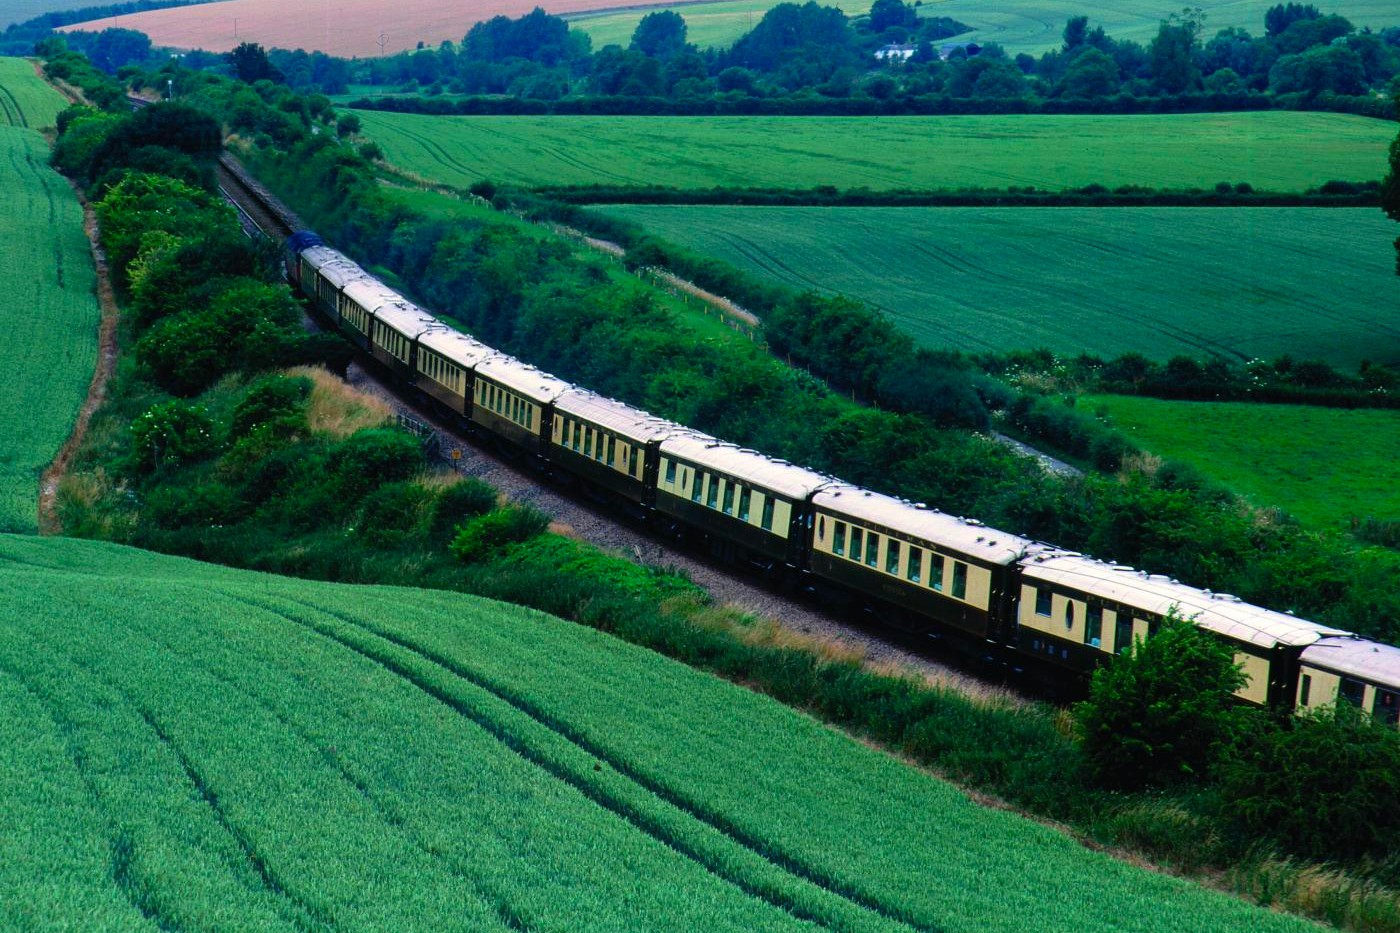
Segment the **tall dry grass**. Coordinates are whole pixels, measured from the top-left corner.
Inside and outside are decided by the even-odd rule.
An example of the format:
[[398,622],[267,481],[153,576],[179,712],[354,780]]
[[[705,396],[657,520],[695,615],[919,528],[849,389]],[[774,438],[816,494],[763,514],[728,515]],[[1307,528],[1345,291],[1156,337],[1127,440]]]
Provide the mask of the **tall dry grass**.
[[392,420],[395,414],[389,404],[378,398],[358,390],[339,379],[322,367],[302,366],[287,370],[285,375],[309,379],[313,384],[306,411],[308,425],[312,431],[329,434],[336,437],[345,437],[362,429],[380,426]]

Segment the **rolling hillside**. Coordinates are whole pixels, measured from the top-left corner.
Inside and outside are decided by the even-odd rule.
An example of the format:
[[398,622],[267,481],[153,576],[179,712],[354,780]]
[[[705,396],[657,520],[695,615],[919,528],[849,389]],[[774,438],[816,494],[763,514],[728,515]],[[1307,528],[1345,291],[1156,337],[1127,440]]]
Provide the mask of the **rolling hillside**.
[[[238,17],[238,38],[286,48],[300,47],[344,55],[379,55],[378,35],[384,32],[388,52],[411,48],[419,39],[432,48],[444,40],[459,42],[472,23],[500,12],[517,17],[534,5],[504,0],[473,4],[468,8],[438,0],[413,0],[390,8],[362,0],[339,0],[317,4],[279,4],[269,0],[221,0],[216,8],[200,14],[192,10],[164,10],[118,17],[117,25],[149,33],[157,44],[225,51],[234,45],[233,18]],[[1011,0],[991,6],[971,0],[941,0],[921,5],[923,16],[949,16],[973,27],[963,38],[1001,43],[1012,55],[1022,51],[1037,54],[1060,45],[1066,19],[1087,12],[1093,25],[1103,25],[1113,38],[1150,42],[1161,20],[1178,9],[1174,4],[1140,0],[1090,9],[1066,0]],[[639,4],[584,0],[551,0],[538,4],[550,12],[567,16],[592,37],[595,50],[608,43],[627,44],[639,19],[651,10],[674,9],[688,20],[690,41],[701,47],[730,45],[780,0],[716,0],[705,2]],[[1209,36],[1227,27],[1240,27],[1260,35],[1265,6],[1241,0],[1201,0]],[[1385,0],[1344,0],[1324,6],[1324,11],[1344,14],[1358,26],[1378,28],[1397,24],[1393,6]],[[0,14],[0,27],[9,19],[19,21],[49,10],[92,5],[83,0],[10,0],[19,6]],[[868,0],[839,4],[848,15],[864,14],[870,6]],[[102,28],[100,21],[73,28]]]
[[617,930],[1086,931],[1303,931],[1312,926],[1085,850],[1059,832],[971,802],[960,792],[766,699],[598,633],[530,611],[442,592],[319,584],[236,571],[104,544],[0,536],[0,696],[10,714],[0,719],[0,806],[22,830],[0,840],[0,923],[119,930]]
[[101,29],[113,25],[146,33],[157,46],[227,52],[243,41],[289,49],[317,50],[341,57],[365,57],[414,49],[419,42],[434,48],[447,39],[459,43],[473,24],[500,15],[520,17],[539,5],[551,13],[561,14],[618,7],[616,0],[475,0],[470,5],[442,0],[413,0],[391,4],[378,0],[319,0],[307,3],[289,3],[284,0],[223,0],[219,2],[137,13],[64,27],[64,31]]
[[1096,183],[1114,187],[1127,184],[1166,188],[1210,187],[1221,181],[1246,182],[1263,191],[1297,191],[1335,179],[1361,181],[1381,178],[1395,127],[1383,121],[1338,114],[1282,112],[1172,115],[1068,116],[832,117],[442,117],[360,111],[364,132],[381,145],[391,163],[431,179],[463,188],[483,178],[525,186],[607,184],[654,185],[690,188],[720,186],[809,188],[820,185],[878,190],[1034,187],[1053,190]]
[[0,58],[0,210],[0,229],[8,232],[0,257],[0,291],[8,299],[0,305],[0,369],[7,374],[7,390],[0,398],[0,440],[0,531],[30,531],[35,528],[40,476],[68,436],[91,379],[96,359],[99,310],[94,291],[95,277],[80,206],[68,183],[48,166],[49,150],[37,128],[53,125],[56,112],[66,104],[59,94],[37,78],[29,61]]
[[1180,209],[1176,208],[785,208],[616,205],[602,209],[679,244],[797,288],[847,294],[881,309],[924,345],[975,351],[1044,347],[1069,355],[1085,351],[1112,357],[1131,350],[1159,360],[1179,354],[1271,359],[1287,353],[1301,359],[1322,358],[1353,372],[1362,360],[1400,363],[1400,323],[1392,311],[1400,302],[1400,279],[1394,275],[1394,224],[1379,211],[1293,208]]

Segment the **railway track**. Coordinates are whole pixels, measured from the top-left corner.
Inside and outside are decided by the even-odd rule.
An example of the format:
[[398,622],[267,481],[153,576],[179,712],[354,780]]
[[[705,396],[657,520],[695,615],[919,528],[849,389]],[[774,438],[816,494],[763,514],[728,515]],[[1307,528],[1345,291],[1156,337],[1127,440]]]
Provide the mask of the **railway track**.
[[[527,502],[547,513],[556,524],[584,540],[608,550],[623,552],[645,564],[681,569],[720,604],[733,605],[798,636],[805,636],[863,658],[868,665],[906,671],[914,676],[976,696],[1015,701],[1026,683],[1008,687],[1001,677],[961,655],[939,649],[940,642],[892,631],[861,613],[834,607],[807,594],[781,590],[733,567],[720,564],[623,519],[579,493],[565,488],[461,431],[403,393],[366,354],[359,354],[348,375],[349,383],[388,402],[398,414],[429,426],[439,435],[439,454],[458,470],[485,480],[515,501]],[[250,176],[232,156],[224,154],[217,169],[221,192],[236,207],[248,233],[281,240],[306,226]],[[309,326],[319,327],[319,322],[308,315]]]

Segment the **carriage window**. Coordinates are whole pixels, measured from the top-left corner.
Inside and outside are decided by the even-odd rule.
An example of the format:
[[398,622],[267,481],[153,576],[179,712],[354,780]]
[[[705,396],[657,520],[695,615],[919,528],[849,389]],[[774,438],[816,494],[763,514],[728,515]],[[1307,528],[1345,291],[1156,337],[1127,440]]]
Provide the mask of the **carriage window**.
[[921,548],[911,546],[909,550],[907,569],[907,579],[913,583],[917,583],[921,582],[921,569],[923,553]]
[[583,452],[585,457],[593,458],[593,446],[595,433],[591,428],[584,433],[584,448]]
[[1126,654],[1131,647],[1133,638],[1133,631],[1132,618],[1125,612],[1120,611],[1116,619],[1114,652],[1118,654]]
[[1067,630],[1072,630],[1074,623],[1074,605],[1073,601],[1066,601],[1065,618],[1065,626]]
[[740,492],[738,511],[738,516],[741,520],[748,521],[750,516],[751,492],[749,488],[743,487]]
[[703,491],[703,484],[705,475],[702,471],[696,470],[693,475],[692,479],[691,498],[693,502],[700,503]]
[[1052,611],[1052,594],[1050,590],[1042,587],[1036,589],[1036,600],[1035,613],[1038,615],[1049,617]]
[[944,559],[942,555],[932,553],[930,559],[929,584],[935,591],[942,591],[944,586],[943,582],[944,574]]
[[765,530],[772,530],[774,517],[774,500],[770,497],[765,497],[761,518],[761,527]]
[[1302,674],[1301,681],[1299,699],[1299,707],[1305,707],[1309,706],[1312,680],[1311,676],[1307,674]]
[[1365,683],[1352,678],[1344,677],[1341,682],[1339,693],[1340,698],[1360,709],[1364,699]]
[[900,556],[901,546],[899,541],[890,538],[887,546],[886,563],[886,572],[891,574],[898,575],[900,567]]
[[1148,637],[1151,638],[1156,636],[1159,630],[1161,620],[1158,618],[1152,618],[1147,620],[1148,628]]
[[845,556],[846,532],[847,525],[843,522],[837,521],[834,524],[834,532],[833,553],[841,556]]
[[1085,643],[1094,647],[1100,647],[1102,635],[1102,607],[1088,606],[1086,610],[1086,620]]
[[962,599],[966,597],[967,566],[964,562],[955,561],[953,567],[952,594],[954,598]]
[[817,524],[818,539],[823,540],[825,539],[825,521],[824,516],[819,516]]
[[1375,719],[1387,725],[1395,726],[1400,720],[1400,693],[1378,689],[1373,705],[1372,714]]
[[673,485],[676,480],[676,462],[673,460],[668,460],[666,467],[666,482]]
[[852,560],[860,561],[863,547],[863,529],[852,525],[851,536],[851,543],[850,556]]
[[716,476],[710,476],[708,486],[706,497],[706,506],[713,509],[717,507],[719,490],[721,479]]
[[873,567],[877,566],[879,544],[880,540],[879,535],[872,532],[867,535],[865,554],[865,562],[868,566]]
[[734,487],[733,483],[727,483],[723,493],[722,510],[725,515],[733,515],[734,495]]
[[614,465],[615,461],[615,447],[618,446],[612,436],[608,436],[607,441],[606,463],[610,466]]

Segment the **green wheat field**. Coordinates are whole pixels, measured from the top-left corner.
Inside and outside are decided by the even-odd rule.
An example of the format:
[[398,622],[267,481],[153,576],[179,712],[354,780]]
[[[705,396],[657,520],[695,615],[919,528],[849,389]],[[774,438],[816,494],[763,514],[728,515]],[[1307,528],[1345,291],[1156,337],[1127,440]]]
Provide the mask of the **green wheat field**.
[[1293,355],[1304,360],[1321,358],[1353,372],[1361,361],[1400,363],[1400,280],[1394,273],[1394,224],[1377,209],[1233,208],[796,208],[617,205],[598,208],[684,246],[793,287],[849,295],[882,310],[923,345],[977,351],[1046,347],[1063,354],[1139,352],[1151,358],[1217,355],[1236,360]]
[[0,530],[27,531],[35,529],[40,476],[68,436],[91,379],[97,353],[97,330],[100,313],[95,294],[95,275],[78,199],[65,180],[48,166],[49,148],[36,129],[51,124],[64,99],[37,78],[29,61],[0,58],[0,192],[0,229],[10,232],[0,253],[0,331],[0,370],[6,374],[7,389],[0,399]]
[[1300,191],[1333,180],[1380,180],[1395,127],[1389,122],[1341,114],[1289,112],[1115,116],[779,117],[447,117],[359,111],[365,133],[380,145],[393,165],[429,179],[464,188],[483,178],[526,187],[601,184],[708,188],[714,186],[808,188],[820,185],[878,190],[1034,187],[1055,190],[1092,184],[1184,188],[1246,182],[1263,191]]
[[1186,462],[1262,507],[1277,506],[1314,529],[1342,529],[1355,519],[1400,520],[1400,488],[1395,481],[1395,464],[1400,461],[1400,410],[1348,410],[1292,405],[1262,405],[1246,403],[1183,402],[1124,396],[1083,396],[1077,402],[1082,409],[1102,413],[1137,445],[1155,454]]
[[0,922],[6,929],[447,931],[468,930],[947,931],[1175,931],[1197,933],[1304,931],[1314,926],[1091,851],[1057,830],[972,802],[959,791],[776,703],[611,637],[539,613],[458,594],[314,583],[210,566],[102,543],[0,535],[0,703],[0,808],[10,829],[0,837]]

